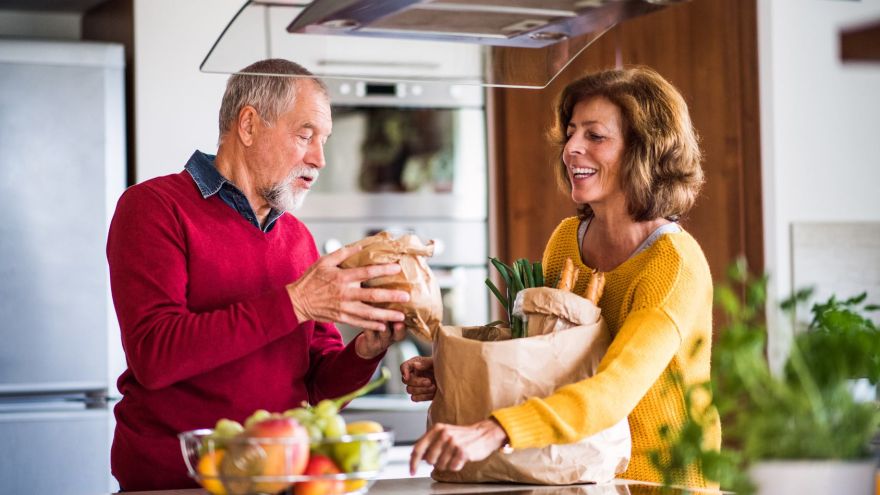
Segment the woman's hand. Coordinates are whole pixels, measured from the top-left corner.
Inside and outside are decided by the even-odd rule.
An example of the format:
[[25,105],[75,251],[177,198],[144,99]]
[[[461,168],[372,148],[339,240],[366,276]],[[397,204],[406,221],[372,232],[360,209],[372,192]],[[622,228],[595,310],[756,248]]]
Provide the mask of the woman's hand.
[[462,469],[466,462],[479,461],[484,459],[507,443],[508,439],[506,432],[494,419],[487,419],[469,426],[457,426],[446,424],[436,424],[421,437],[413,447],[410,463],[410,475],[415,475],[418,463],[423,459],[437,469],[449,471],[458,471]]
[[406,338],[406,328],[403,323],[399,322],[392,323],[384,330],[379,331],[366,329],[356,338],[355,347],[355,351],[360,358],[364,359],[372,359],[386,351],[391,344],[401,341]]
[[411,396],[412,401],[416,402],[423,401],[429,401],[433,399],[436,391],[436,385],[433,368],[433,359],[430,357],[414,357],[401,364],[400,369],[403,383],[407,385],[406,390]]

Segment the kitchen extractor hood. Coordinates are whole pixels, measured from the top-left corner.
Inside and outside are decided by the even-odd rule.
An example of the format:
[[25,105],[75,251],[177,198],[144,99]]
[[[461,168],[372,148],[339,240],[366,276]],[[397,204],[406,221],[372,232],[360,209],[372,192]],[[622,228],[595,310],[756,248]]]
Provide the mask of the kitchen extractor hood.
[[320,77],[389,82],[407,81],[411,82],[535,88],[545,87],[580,53],[609,29],[623,20],[652,12],[683,0],[380,0],[252,0],[245,3],[217,40],[201,65],[201,70],[207,72],[233,73],[257,60],[278,57],[296,61]]

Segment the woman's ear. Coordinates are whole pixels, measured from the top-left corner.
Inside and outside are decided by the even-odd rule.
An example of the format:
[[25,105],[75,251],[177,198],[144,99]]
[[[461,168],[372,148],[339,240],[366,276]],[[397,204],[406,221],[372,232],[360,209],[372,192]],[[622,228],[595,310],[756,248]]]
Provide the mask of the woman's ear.
[[244,146],[251,146],[254,141],[258,126],[260,122],[260,118],[255,108],[249,105],[245,105],[240,111],[238,116],[236,129],[239,139]]

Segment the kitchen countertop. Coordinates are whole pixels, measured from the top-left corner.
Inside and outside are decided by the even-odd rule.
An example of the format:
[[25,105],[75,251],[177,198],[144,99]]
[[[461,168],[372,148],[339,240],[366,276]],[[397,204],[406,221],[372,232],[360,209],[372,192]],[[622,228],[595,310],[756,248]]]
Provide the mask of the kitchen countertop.
[[[661,491],[660,485],[624,480],[614,480],[608,484],[595,485],[542,486],[513,484],[474,484],[438,483],[429,478],[421,477],[417,478],[389,479],[379,480],[369,489],[369,495],[472,495],[488,493],[515,495],[547,495],[551,494],[572,495],[659,495]],[[125,495],[209,495],[203,489],[184,489],[181,490],[145,491],[139,492],[125,492]],[[692,490],[688,492],[676,488],[666,493],[670,495],[683,495],[687,493],[700,493],[719,494],[724,492],[709,490]]]

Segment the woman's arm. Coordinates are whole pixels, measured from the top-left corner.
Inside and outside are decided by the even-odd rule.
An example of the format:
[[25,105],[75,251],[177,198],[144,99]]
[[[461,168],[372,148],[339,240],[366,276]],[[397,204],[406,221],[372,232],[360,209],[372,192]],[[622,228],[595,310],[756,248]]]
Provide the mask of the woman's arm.
[[497,410],[492,415],[506,431],[513,448],[543,447],[552,444],[574,442],[612,426],[627,416],[655,383],[678,351],[682,340],[679,329],[662,308],[647,308],[633,312],[629,315],[613,341],[594,376],[573,384],[562,387],[546,398],[533,398],[521,405]]

